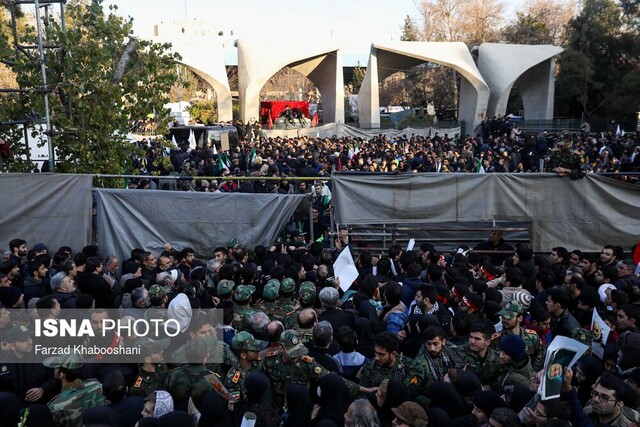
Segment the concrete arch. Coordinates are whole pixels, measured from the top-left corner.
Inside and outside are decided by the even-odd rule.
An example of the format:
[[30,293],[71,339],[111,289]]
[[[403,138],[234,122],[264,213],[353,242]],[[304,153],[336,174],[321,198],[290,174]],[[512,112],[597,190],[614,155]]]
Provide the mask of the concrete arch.
[[316,46],[310,46],[306,43],[295,44],[283,43],[279,41],[254,43],[239,39],[236,43],[238,50],[238,75],[240,110],[240,117],[245,123],[252,118],[259,119],[259,95],[262,88],[275,73],[286,66],[290,67],[306,76],[311,80],[321,93],[323,110],[323,119],[325,123],[336,122],[344,122],[344,89],[342,63],[342,59],[339,47],[328,44]]
[[178,42],[172,41],[172,51],[179,54],[182,58],[178,63],[185,66],[212,86],[216,94],[219,121],[232,121],[232,98],[224,61],[224,53],[222,49],[202,42],[196,43],[183,42],[183,41]]
[[376,128],[380,126],[379,102],[379,88],[377,84],[400,69],[406,69],[427,62],[431,62],[452,68],[463,76],[460,93],[459,114],[460,120],[464,120],[468,129],[473,129],[482,121],[486,114],[486,107],[489,97],[489,88],[476,66],[466,45],[461,42],[387,42],[372,44],[368,66],[358,97],[360,128]]
[[517,83],[522,95],[526,119],[553,119],[555,57],[565,49],[551,45],[525,45],[484,43],[479,48],[479,69],[486,80],[491,92],[489,99],[487,111],[487,116],[505,115],[510,90]]

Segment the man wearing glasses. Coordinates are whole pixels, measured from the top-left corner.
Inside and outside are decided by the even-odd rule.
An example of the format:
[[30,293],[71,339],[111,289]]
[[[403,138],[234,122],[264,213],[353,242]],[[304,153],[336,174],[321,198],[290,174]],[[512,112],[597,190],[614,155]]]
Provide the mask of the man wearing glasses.
[[600,381],[596,383],[591,394],[592,398],[589,406],[584,408],[584,412],[589,420],[596,424],[624,427],[628,426],[637,421],[638,413],[628,408],[625,408],[622,399],[626,392],[626,387],[623,380],[610,373],[606,372],[601,375]]

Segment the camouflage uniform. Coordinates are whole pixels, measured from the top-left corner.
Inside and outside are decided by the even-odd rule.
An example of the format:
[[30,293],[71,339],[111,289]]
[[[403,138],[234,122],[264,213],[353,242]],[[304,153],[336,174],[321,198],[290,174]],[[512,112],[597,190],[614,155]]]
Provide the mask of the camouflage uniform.
[[491,347],[487,348],[487,352],[485,358],[481,359],[478,355],[470,350],[468,344],[460,347],[463,358],[468,369],[478,375],[482,385],[491,385],[498,379],[501,373],[501,366],[499,360],[499,353]]
[[411,359],[402,355],[398,355],[394,364],[388,367],[381,367],[373,360],[366,362],[361,369],[360,376],[360,385],[364,387],[377,387],[386,379],[393,379],[408,386],[415,386],[424,387],[427,385],[426,380],[426,374],[424,368]]
[[287,315],[291,313],[295,310],[296,304],[295,300],[291,297],[295,290],[295,281],[290,278],[284,278],[280,286],[280,293],[281,297],[276,304],[280,309],[282,313],[283,319]]
[[587,171],[584,157],[578,152],[573,150],[572,142],[567,140],[556,142],[556,149],[549,158],[546,169],[547,172],[552,172],[555,168],[560,167],[566,168],[571,170],[570,174],[569,174],[572,179],[576,179],[583,178],[586,174]]
[[[536,373],[538,371],[543,367],[546,350],[539,335],[533,330],[520,327],[520,332],[519,334],[525,343],[526,349],[526,353],[531,361],[532,367]],[[524,309],[516,302],[513,301],[506,304],[504,308],[496,314],[501,316],[505,316],[510,319],[518,315],[523,315]],[[499,333],[495,334],[491,342],[491,348],[492,348],[499,352],[500,350],[500,344],[502,340],[509,333],[504,329]]]
[[308,387],[312,381],[318,380],[329,372],[312,358],[307,355],[308,350],[301,341],[301,339],[297,332],[290,330],[285,330],[280,337],[284,345],[284,350],[280,351],[274,350],[267,353],[264,362],[265,373],[271,380],[273,388],[275,392],[276,404],[278,408],[283,408],[285,400],[285,395],[286,387],[291,384],[299,384]]
[[163,390],[165,387],[165,383],[169,372],[165,363],[157,364],[155,372],[147,371],[140,367],[135,382],[129,391],[129,395],[136,396],[145,397],[150,393],[156,390]]
[[208,370],[206,366],[202,365],[189,364],[171,370],[168,376],[166,389],[173,397],[175,410],[187,411],[189,398],[192,397],[195,404],[198,405],[201,398],[206,392],[213,391],[213,387],[205,377],[213,373]]
[[277,300],[280,288],[280,283],[275,279],[271,279],[266,284],[263,291],[263,297],[266,301],[265,303],[255,308],[263,312],[268,315],[271,320],[283,321],[286,314],[278,304]]
[[[447,373],[448,369],[453,368],[461,368],[464,366],[464,362],[457,346],[449,343],[446,343],[444,348],[436,358],[430,356],[425,345],[422,345],[418,353],[415,358],[415,363],[421,366],[425,372],[426,383],[428,384],[434,381],[441,381]],[[434,368],[436,372],[432,372]]]
[[[82,415],[88,408],[103,406],[108,403],[102,394],[102,384],[95,379],[88,379],[84,381],[78,379],[64,386],[59,394],[50,401],[47,405],[52,415],[53,420],[56,426],[61,427],[78,427],[82,425]],[[46,367],[53,368],[62,368],[75,371],[80,370],[83,366],[80,356],[74,355],[69,355],[60,357],[53,357],[46,359],[43,363]]]
[[[228,367],[238,362],[237,358],[226,343],[219,341],[214,337],[206,337],[193,340],[192,341],[202,340],[208,345],[209,353],[209,357],[206,366],[210,370],[221,376],[225,374],[223,366],[227,366]],[[172,356],[171,363],[175,365],[182,365],[187,363],[187,349],[190,343],[187,343],[176,350]]]
[[[246,396],[246,390],[244,386],[244,381],[251,373],[264,371],[264,367],[262,361],[258,355],[256,355],[257,359],[250,362],[250,367],[243,366],[241,362],[243,359],[240,357],[238,362],[234,364],[228,372],[223,383],[230,393],[238,400],[245,400]],[[267,343],[263,341],[257,340],[248,332],[240,332],[233,337],[232,346],[234,350],[240,352],[241,357],[243,352],[253,352],[257,353],[265,348]]]
[[[251,316],[257,312],[253,307],[248,304],[243,305],[235,305],[232,325],[237,331],[250,330],[250,323],[249,323]],[[255,287],[251,285],[241,285],[236,288],[234,296],[236,302],[245,302],[249,300],[251,296],[255,291]]]

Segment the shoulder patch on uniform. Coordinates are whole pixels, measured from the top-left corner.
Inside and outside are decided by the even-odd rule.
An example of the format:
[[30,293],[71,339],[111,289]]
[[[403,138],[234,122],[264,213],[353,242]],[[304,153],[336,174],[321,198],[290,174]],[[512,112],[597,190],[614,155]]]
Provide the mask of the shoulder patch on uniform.
[[277,355],[280,353],[277,351],[271,351],[266,354],[266,357],[272,357]]
[[307,363],[309,363],[313,362],[313,358],[307,355],[303,355],[302,357],[301,355],[301,360]]
[[140,376],[138,376],[135,382],[134,387],[138,388],[139,387],[140,387],[143,381],[143,378]]
[[241,374],[241,372],[240,371],[236,371],[232,379],[232,381],[234,384],[238,382],[240,378]]
[[537,332],[535,330],[531,329],[524,329],[525,332],[530,334],[537,335]]
[[410,382],[410,384],[414,385],[417,384],[418,384],[418,379],[417,377],[413,377]]

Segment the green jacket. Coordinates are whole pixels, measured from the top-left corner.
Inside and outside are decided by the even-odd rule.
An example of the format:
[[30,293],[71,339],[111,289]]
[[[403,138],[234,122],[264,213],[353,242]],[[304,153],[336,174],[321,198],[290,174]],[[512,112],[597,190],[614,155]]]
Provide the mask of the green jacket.
[[531,379],[534,373],[528,356],[522,361],[509,365],[503,365],[503,371],[497,383],[492,388],[497,392],[501,394],[506,386],[511,386],[516,384],[520,384],[528,389],[531,384]]
[[501,366],[499,360],[499,353],[490,347],[487,350],[485,357],[481,359],[478,355],[469,350],[468,344],[461,347],[463,359],[467,365],[467,369],[477,374],[482,385],[490,385],[497,381],[501,373]]

